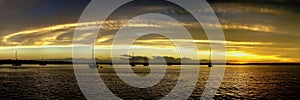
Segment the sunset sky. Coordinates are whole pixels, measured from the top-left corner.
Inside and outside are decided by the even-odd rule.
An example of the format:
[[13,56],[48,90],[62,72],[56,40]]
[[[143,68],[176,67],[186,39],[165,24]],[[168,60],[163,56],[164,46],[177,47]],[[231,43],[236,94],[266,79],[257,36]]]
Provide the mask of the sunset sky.
[[[227,60],[230,62],[300,62],[300,11],[300,2],[297,0],[210,0],[209,3],[218,17],[223,29],[226,41],[227,49]],[[72,44],[74,31],[77,25],[82,30],[88,30],[103,22],[101,21],[78,23],[77,22],[84,8],[89,4],[90,0],[28,0],[24,1],[16,0],[0,0],[0,59],[14,59],[15,50],[19,51],[19,59],[41,59],[42,55],[47,59],[51,59],[68,58],[72,57]],[[131,52],[137,55],[148,56],[160,55],[178,57],[175,47],[168,39],[159,35],[150,35],[142,37],[136,41]],[[178,17],[186,21],[186,26],[195,30],[190,35],[195,36],[194,41],[177,38],[173,41],[190,42],[195,42],[198,47],[198,54],[201,59],[207,59],[209,52],[209,46],[203,31],[197,31],[202,28],[186,17],[183,12],[177,11],[173,6],[167,5],[164,7],[149,5],[140,8],[135,12],[153,10],[178,15]],[[97,59],[109,59],[111,45],[114,35],[109,31],[105,31],[102,35],[98,37],[95,50]],[[140,27],[144,28],[151,27],[163,28],[176,24],[162,21],[156,22],[162,25],[150,24],[148,20],[141,19],[134,24],[126,24],[132,27]],[[103,28],[110,30],[115,30],[121,24],[127,23],[123,20],[109,20]],[[223,41],[213,41],[213,43],[219,43]],[[117,46],[122,50],[122,45]],[[129,12],[124,9],[124,13]],[[84,35],[81,37],[84,39]]]

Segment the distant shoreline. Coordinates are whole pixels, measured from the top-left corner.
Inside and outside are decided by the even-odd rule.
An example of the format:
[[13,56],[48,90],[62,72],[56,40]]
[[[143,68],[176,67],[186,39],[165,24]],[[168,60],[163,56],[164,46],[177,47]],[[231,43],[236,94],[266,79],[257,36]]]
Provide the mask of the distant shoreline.
[[[73,64],[72,62],[68,61],[48,61],[32,60],[17,60],[19,61],[13,60],[0,60],[0,64],[13,64],[17,62],[23,64],[38,64],[42,63],[51,64]],[[226,65],[300,65],[300,63],[226,63]],[[183,63],[185,64],[177,63],[169,63],[167,64],[173,65],[206,65],[210,64],[206,62],[202,63],[200,61],[200,64],[198,63]],[[112,65],[112,63],[110,62],[97,62],[97,64],[102,65]],[[114,65],[126,65],[129,63],[124,63],[118,62],[120,63],[114,63]],[[150,64],[157,65],[162,65],[166,63],[152,63]],[[145,63],[141,63],[137,62],[134,64],[141,65]],[[216,65],[223,65],[225,64],[218,63],[213,64]],[[77,63],[80,64],[90,64],[88,63]]]

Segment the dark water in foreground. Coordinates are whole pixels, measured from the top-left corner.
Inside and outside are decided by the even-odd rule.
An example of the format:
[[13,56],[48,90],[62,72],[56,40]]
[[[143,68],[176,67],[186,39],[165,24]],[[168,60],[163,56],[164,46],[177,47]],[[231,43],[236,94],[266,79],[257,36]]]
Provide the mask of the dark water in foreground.
[[[300,66],[241,66],[234,65],[236,66],[227,66],[225,75],[221,86],[213,99],[300,99]],[[71,99],[85,99],[78,86],[75,79],[74,72],[71,65],[49,65],[42,67],[34,65],[26,65],[19,68],[14,68],[7,65],[0,65],[0,98],[3,99]],[[157,99],[167,94],[173,87],[176,83],[179,70],[180,71],[179,67],[175,66],[168,68],[167,73],[160,83],[153,88],[145,89],[141,89],[128,87],[123,83],[116,79],[117,75],[113,74],[110,66],[104,66],[104,68],[99,70],[103,79],[104,79],[105,83],[111,90],[114,93],[118,96],[124,99],[135,99],[139,98],[150,99]],[[190,97],[190,99],[199,99],[208,76],[210,69],[206,67],[201,67],[199,81],[197,84],[197,88]],[[133,69],[137,74],[143,76],[147,75],[149,68],[138,66]]]

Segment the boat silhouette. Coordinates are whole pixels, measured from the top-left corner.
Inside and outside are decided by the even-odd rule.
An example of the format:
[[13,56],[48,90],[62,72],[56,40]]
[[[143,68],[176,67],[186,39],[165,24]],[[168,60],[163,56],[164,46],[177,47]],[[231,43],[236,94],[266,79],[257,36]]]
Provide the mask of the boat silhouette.
[[88,64],[89,68],[98,68],[99,67],[96,63],[94,53],[94,45],[92,48],[92,63]]
[[15,61],[12,65],[12,66],[17,67],[23,65],[19,62],[18,57],[18,53],[19,52],[15,51]]
[[211,48],[210,46],[210,51],[209,58],[208,67],[213,67],[211,56],[212,52]]
[[42,57],[42,61],[38,64],[42,66],[48,65],[47,64],[44,59],[44,54]]

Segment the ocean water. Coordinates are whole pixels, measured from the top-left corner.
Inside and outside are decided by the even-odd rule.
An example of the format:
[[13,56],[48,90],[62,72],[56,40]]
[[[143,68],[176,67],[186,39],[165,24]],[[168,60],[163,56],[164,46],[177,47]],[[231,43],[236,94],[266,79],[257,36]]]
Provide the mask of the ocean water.
[[[228,65],[220,87],[215,95],[214,99],[300,99],[300,66],[283,66],[241,65]],[[0,65],[0,98],[3,99],[86,99],[80,90],[75,77],[72,65],[49,65],[45,66],[31,65],[26,65],[16,68],[9,65]],[[102,66],[105,68],[99,69],[100,75],[109,89],[117,96],[123,99],[158,99],[165,96],[167,94],[172,90],[178,80],[180,70],[180,66],[172,66],[167,68],[166,74],[158,84],[148,88],[139,88],[133,87],[121,81],[115,73],[111,66]],[[210,68],[201,65],[198,82],[195,89],[189,99],[198,99],[200,98],[207,80],[210,70]],[[149,74],[150,68],[148,67],[138,66],[131,69],[137,74],[141,76],[145,76]]]

